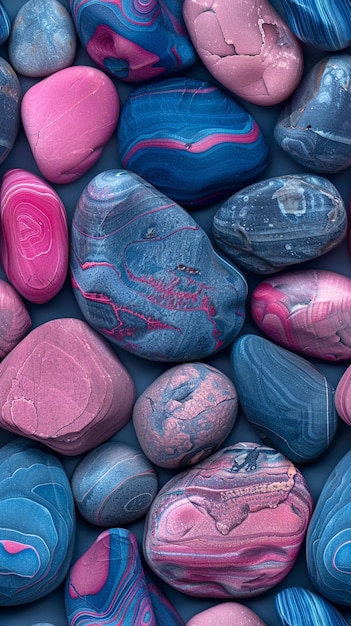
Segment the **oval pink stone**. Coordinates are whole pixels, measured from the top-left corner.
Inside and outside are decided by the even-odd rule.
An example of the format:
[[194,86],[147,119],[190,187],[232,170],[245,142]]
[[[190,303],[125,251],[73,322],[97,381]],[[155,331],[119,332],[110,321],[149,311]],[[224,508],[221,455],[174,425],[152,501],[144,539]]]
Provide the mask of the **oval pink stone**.
[[3,280],[0,280],[0,359],[7,355],[20,341],[30,329],[32,324],[30,316],[24,303],[18,293],[10,284]]
[[33,85],[25,94],[22,100],[21,112],[24,129],[37,165],[42,174],[50,181],[56,183],[69,183],[79,178],[95,164],[108,140],[112,135],[117,123],[120,108],[118,92],[112,80],[102,71],[89,66],[74,66],[58,71]]
[[67,276],[69,251],[69,242],[66,210],[59,196],[47,182],[25,170],[13,169],[5,173],[2,182],[0,194],[0,221],[1,225],[0,246],[0,259],[8,279],[21,295],[30,301],[39,304],[45,303],[54,297],[61,288]]
[[258,105],[272,105],[281,102],[291,95],[301,80],[303,68],[303,55],[301,45],[283,20],[267,0],[224,0],[217,2],[210,0],[185,0],[183,7],[184,20],[192,42],[200,58],[210,73],[224,86],[238,96]]
[[133,380],[107,341],[82,320],[71,318],[63,318],[49,321],[35,328],[7,355],[0,365],[0,426],[9,431],[41,442],[60,453],[68,455],[76,455],[87,451],[105,441],[125,425],[129,419],[135,398],[135,389]]
[[236,602],[224,602],[199,613],[186,622],[186,626],[266,626],[265,624],[254,612],[244,605]]

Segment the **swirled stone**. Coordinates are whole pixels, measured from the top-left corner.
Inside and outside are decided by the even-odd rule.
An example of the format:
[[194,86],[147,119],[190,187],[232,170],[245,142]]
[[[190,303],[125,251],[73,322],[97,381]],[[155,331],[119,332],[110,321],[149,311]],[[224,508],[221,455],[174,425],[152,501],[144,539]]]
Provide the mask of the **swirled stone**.
[[10,34],[11,28],[11,22],[9,18],[9,16],[3,2],[0,1],[0,44],[2,44],[6,42]]
[[327,3],[322,0],[280,0],[285,11],[286,18],[291,29],[298,38],[304,42],[322,50],[331,51],[341,50],[347,47],[351,44],[351,18],[348,0],[334,0],[332,5]]
[[168,0],[164,2],[153,0],[146,2],[126,0],[119,2],[105,0],[98,3],[93,0],[70,0],[71,10],[80,39],[87,52],[97,65],[115,77],[127,82],[139,82],[185,69],[195,63],[196,55],[185,27],[182,14],[182,4],[175,0]]
[[173,468],[192,465],[214,452],[228,436],[235,423],[238,411],[238,398],[236,390],[231,380],[219,370],[207,364],[199,362],[182,364],[169,369],[157,378],[140,395],[133,406],[133,424],[141,447],[149,459],[156,465]]
[[44,597],[58,587],[64,579],[70,566],[74,544],[75,516],[74,502],[69,482],[63,467],[58,459],[24,438],[17,438],[0,448],[0,549],[1,559],[0,582],[0,606],[24,604]]
[[244,307],[247,291],[246,281],[238,270],[216,254],[206,234],[187,212],[134,173],[123,170],[109,170],[95,176],[82,192],[73,217],[71,244],[71,261],[72,283],[78,304],[86,320],[106,337],[121,347],[142,357],[157,361],[188,361],[200,359],[219,350],[232,341],[243,325],[245,316]]
[[289,460],[276,450],[254,443],[246,442],[232,445],[222,449],[192,468],[173,477],[159,491],[150,508],[146,520],[144,536],[144,553],[147,563],[157,575],[177,590],[189,595],[235,599],[255,596],[266,591],[282,580],[294,564],[304,538],[311,513],[312,499],[309,489],[301,473]]
[[285,105],[274,128],[274,136],[277,143],[291,158],[310,170],[324,174],[335,173],[343,170],[351,165],[351,92],[347,89],[351,79],[351,55],[345,54],[333,54],[325,57],[313,66],[311,70],[306,74],[292,96]]
[[186,626],[214,626],[227,625],[231,624],[237,626],[266,626],[264,622],[250,609],[244,605],[236,602],[224,602],[213,606],[197,614],[187,621]]
[[350,477],[351,469],[351,454],[349,450],[338,462],[324,484],[311,518],[306,538],[306,559],[309,576],[317,592],[332,602],[343,605],[351,605],[351,576],[350,561],[351,539],[350,517],[351,513],[351,482]]
[[0,364],[0,426],[7,430],[38,441],[63,454],[76,455],[87,451],[105,441],[126,424],[131,415],[135,394],[134,382],[108,343],[82,320],[71,318],[58,318],[39,325],[18,343]]
[[212,0],[184,0],[183,13],[186,26],[197,53],[208,70],[218,82],[242,98],[259,105],[272,105],[281,102],[290,96],[296,88],[301,78],[303,69],[303,55],[299,42],[292,33],[286,23],[267,0],[242,0],[238,3],[227,0],[217,3]]
[[21,107],[22,122],[35,161],[42,175],[51,182],[61,184],[77,180],[93,166],[101,155],[103,148],[114,132],[117,122],[120,108],[118,92],[112,80],[103,72],[97,68],[77,65],[60,70],[32,85],[23,96]]
[[328,449],[334,437],[339,422],[334,403],[334,389],[324,374],[304,358],[257,335],[247,334],[236,339],[231,351],[231,359],[233,378],[239,397],[241,407],[247,419],[265,443],[277,449],[295,463],[304,463],[315,459]]
[[320,269],[303,269],[283,272],[278,275],[266,278],[253,289],[250,305],[254,320],[264,333],[275,342],[300,354],[330,361],[339,361],[351,358],[351,279],[336,272]]
[[0,280],[0,359],[4,358],[24,337],[30,329],[32,325],[31,317],[24,302],[15,289],[9,283],[4,280]]
[[59,0],[27,0],[18,11],[13,23],[8,45],[8,49],[10,61],[15,70],[24,76],[37,77],[47,76],[72,64],[76,53],[76,32],[71,15]]
[[256,121],[242,106],[223,90],[210,83],[192,78],[178,77],[148,84],[132,91],[123,106],[118,126],[118,135],[120,154],[123,167],[136,172],[172,199],[184,205],[199,206],[223,199],[239,188],[256,180],[267,167],[268,148],[266,141]]
[[337,384],[335,394],[335,401],[336,409],[339,415],[347,425],[351,426],[351,365],[349,365],[344,372],[340,378]]
[[22,93],[22,89],[16,73],[10,64],[4,58],[0,58],[0,164],[4,161],[12,149],[17,137],[20,124],[20,114]]
[[8,279],[21,295],[30,301],[41,304],[49,301],[57,294],[63,285],[68,271],[69,242],[66,209],[58,194],[46,181],[28,171],[19,169],[10,169],[3,175],[0,193],[0,222],[1,226],[0,243],[0,259]]
[[349,626],[349,623],[331,603],[321,596],[301,587],[287,587],[279,592],[275,597],[275,606],[279,621],[282,626],[321,626]]
[[221,205],[214,216],[212,229],[215,243],[228,257],[245,269],[256,273],[269,274],[293,265],[319,257],[333,249],[345,238],[347,229],[347,215],[343,199],[336,187],[325,177],[307,174],[279,176],[263,180],[246,187],[233,195]]
[[156,620],[157,626],[184,626],[185,622],[173,604],[163,592],[162,589],[158,583],[156,578],[148,568],[144,572],[148,593],[149,593]]
[[79,462],[72,475],[71,484],[74,498],[78,509],[84,518],[96,526],[123,526],[136,520],[143,516],[149,508],[158,488],[158,479],[154,468],[143,453],[132,446],[116,442],[107,442],[93,449]]
[[65,596],[66,613],[69,626],[84,626],[88,624],[126,626],[126,624],[142,626],[157,626],[141,563],[136,538],[129,530],[120,528],[111,528],[100,534],[94,542],[72,566],[66,583]]

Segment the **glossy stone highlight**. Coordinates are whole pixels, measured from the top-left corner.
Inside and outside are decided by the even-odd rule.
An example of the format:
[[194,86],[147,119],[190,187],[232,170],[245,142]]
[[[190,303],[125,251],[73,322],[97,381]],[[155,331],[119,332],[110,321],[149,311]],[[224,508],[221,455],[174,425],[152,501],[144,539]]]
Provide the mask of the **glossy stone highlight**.
[[14,20],[8,45],[8,50],[11,64],[17,72],[25,76],[36,77],[47,76],[72,64],[74,60],[76,51],[76,31],[70,14],[65,8],[62,3],[56,0],[27,0],[19,10]]
[[83,626],[88,623],[93,624],[124,626],[128,624],[156,626],[156,622],[141,563],[136,538],[129,530],[118,528],[112,528],[101,533],[87,550],[73,565],[67,579],[65,594],[65,602],[67,618],[69,626]]
[[229,435],[235,423],[238,410],[238,398],[236,390],[230,379],[220,371],[213,367],[204,363],[186,363],[168,369],[141,393],[133,407],[133,423],[140,445],[148,458],[154,463],[162,467],[175,468],[194,464],[213,453]]
[[344,618],[336,608],[323,597],[306,589],[299,587],[288,587],[278,593],[275,598],[275,606],[279,621],[282,626],[322,626],[348,626],[349,622]]
[[0,584],[0,606],[8,606],[22,604],[43,598],[59,586],[68,572],[73,551],[75,527],[75,510],[69,482],[63,467],[58,459],[24,438],[15,438],[12,442],[5,445],[0,449],[0,470],[1,474],[0,491],[0,545],[1,561]]
[[11,432],[40,441],[56,451],[68,455],[75,455],[85,452],[105,441],[125,425],[130,417],[135,395],[134,384],[131,377],[107,342],[84,322],[73,318],[58,318],[36,327],[10,352],[0,365],[0,426]]
[[265,279],[253,289],[250,305],[253,319],[265,334],[275,342],[300,354],[330,361],[340,361],[351,358],[351,279],[333,271],[320,269],[304,269],[287,272]]
[[14,288],[9,283],[4,280],[0,280],[0,359],[4,358],[24,337],[30,329],[32,324],[31,318],[26,306],[22,299]]
[[73,182],[81,177],[95,164],[102,152],[103,148],[114,132],[119,114],[119,98],[117,90],[111,79],[103,72],[95,68],[86,66],[73,66],[61,70],[37,82],[29,88],[22,99],[21,112],[24,129],[36,163],[42,175],[51,182],[60,184]]
[[1,226],[0,243],[0,255],[1,263],[9,281],[23,297],[37,304],[42,304],[52,299],[62,287],[67,274],[69,250],[67,218],[65,206],[56,192],[46,181],[26,170],[13,169],[6,172],[3,176],[0,193],[0,222]]
[[158,488],[158,480],[155,470],[144,454],[139,450],[129,445],[116,442],[107,442],[91,450],[79,463],[72,474],[71,484],[74,497],[78,509],[84,518],[94,525],[107,527],[120,526],[133,522],[143,516],[149,508]]
[[245,188],[233,195],[221,205],[214,216],[212,229],[215,243],[228,257],[245,269],[256,273],[267,274],[276,272],[290,266],[316,258],[332,250],[345,238],[347,229],[347,213],[342,197],[336,187],[325,177],[307,174],[280,176],[257,182]]
[[123,167],[134,171],[178,203],[191,206],[199,206],[223,199],[239,188],[256,180],[267,166],[268,149],[266,141],[256,121],[242,106],[221,89],[205,81],[180,77],[152,83],[134,90],[123,105],[118,126],[119,148]]
[[311,171],[323,174],[335,173],[343,170],[350,166],[351,162],[351,94],[347,87],[351,79],[351,56],[347,54],[333,54],[325,57],[313,66],[311,70],[305,75],[298,87],[281,112],[274,130],[274,136],[277,143],[291,158]]
[[72,222],[71,255],[72,283],[78,304],[86,320],[112,342],[141,357],[157,361],[187,361],[200,359],[219,350],[230,343],[242,328],[245,315],[244,308],[247,291],[246,281],[238,270],[215,253],[206,234],[187,212],[134,173],[123,170],[109,170],[94,177],[83,191],[77,205]]
[[277,449],[295,463],[303,463],[311,461],[327,450],[333,439],[337,428],[338,422],[334,401],[334,389],[324,374],[307,360],[259,336],[246,334],[239,337],[234,343],[231,352],[231,359],[233,378],[239,396],[240,404],[246,418],[265,443]]
[[202,62],[218,82],[238,96],[258,105],[272,105],[281,102],[290,96],[296,88],[301,78],[303,69],[303,54],[299,43],[285,22],[267,0],[242,0],[238,3],[227,0],[217,3],[212,0],[185,0],[183,7],[184,20],[195,48]]
[[266,626],[264,622],[250,609],[244,605],[236,602],[221,602],[223,603],[211,607],[197,614],[186,622],[186,626]]
[[312,582],[318,593],[332,602],[343,605],[351,605],[350,547],[351,543],[350,517],[351,511],[351,482],[350,478],[351,470],[351,452],[349,451],[340,459],[327,479],[322,489],[311,519],[306,538],[306,557],[308,572]]
[[70,0],[70,6],[81,42],[97,65],[115,77],[128,82],[139,82],[185,69],[195,62],[196,55],[185,28],[182,13],[182,4],[175,0],[167,0],[161,3],[157,0],[147,3],[126,1],[119,3],[112,0],[98,3],[93,0]]
[[304,42],[322,50],[331,51],[341,50],[347,47],[351,44],[351,18],[348,0],[334,0],[333,5],[321,0],[281,0],[289,26],[298,38]]
[[0,58],[0,164],[4,161],[12,149],[18,134],[20,123],[20,109],[21,105],[22,89],[17,75],[12,67],[4,58]]
[[180,473],[167,482],[158,493],[152,504],[147,517],[144,534],[144,555],[149,565],[160,578],[182,593],[199,597],[236,599],[255,596],[266,591],[282,580],[293,565],[302,544],[311,514],[312,500],[308,487],[301,473],[289,460],[276,450],[255,443],[247,442],[234,444],[222,449],[193,468]]

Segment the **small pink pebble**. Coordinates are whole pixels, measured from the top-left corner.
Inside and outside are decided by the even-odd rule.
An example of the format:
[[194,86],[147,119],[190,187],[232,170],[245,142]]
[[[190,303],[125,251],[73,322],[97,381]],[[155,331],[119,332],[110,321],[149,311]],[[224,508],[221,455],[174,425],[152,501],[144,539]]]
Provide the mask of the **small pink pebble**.
[[56,183],[68,183],[78,179],[93,166],[100,156],[104,146],[114,132],[118,119],[120,107],[118,92],[112,80],[102,71],[89,66],[73,66],[61,70],[34,84],[25,94],[22,100],[21,112],[23,125],[35,160],[40,171],[49,181]]
[[32,324],[31,319],[26,307],[18,293],[10,284],[3,280],[0,280],[0,359],[7,355],[25,335],[29,330]]
[[251,610],[242,604],[234,602],[223,602],[199,613],[186,622],[186,626],[266,626],[264,622]]
[[1,226],[0,243],[0,259],[8,279],[21,295],[30,301],[39,304],[46,303],[56,295],[64,283],[68,268],[69,242],[66,210],[59,196],[47,182],[26,170],[12,169],[5,173],[2,182],[0,194],[0,222]]

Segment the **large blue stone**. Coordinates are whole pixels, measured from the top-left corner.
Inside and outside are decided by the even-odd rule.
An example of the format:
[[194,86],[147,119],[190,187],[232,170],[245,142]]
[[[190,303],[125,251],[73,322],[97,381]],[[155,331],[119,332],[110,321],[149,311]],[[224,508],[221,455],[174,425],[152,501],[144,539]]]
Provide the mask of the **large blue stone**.
[[282,626],[349,626],[349,624],[336,608],[324,598],[315,593],[301,587],[287,587],[278,593],[275,597],[275,606],[279,621]]
[[324,0],[281,0],[289,26],[296,36],[304,42],[322,50],[331,51],[341,50],[347,47],[351,44],[351,17],[350,4],[349,0],[334,0],[331,2]]
[[20,124],[20,108],[22,92],[21,86],[18,78],[13,68],[4,58],[0,58],[0,164],[4,161],[12,149],[16,140]]

